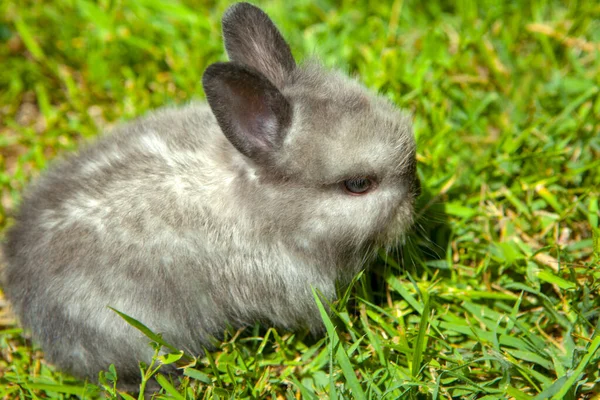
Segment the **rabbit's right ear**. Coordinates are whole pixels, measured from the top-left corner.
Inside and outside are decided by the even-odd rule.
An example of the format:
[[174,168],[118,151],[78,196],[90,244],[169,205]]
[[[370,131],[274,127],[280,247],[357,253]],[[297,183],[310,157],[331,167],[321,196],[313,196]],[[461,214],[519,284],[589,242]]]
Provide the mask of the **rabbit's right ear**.
[[207,99],[221,129],[230,142],[243,154],[257,162],[262,163],[268,162],[273,151],[278,149],[281,145],[291,123],[292,117],[292,108],[289,102],[273,84],[261,74],[249,67],[234,63],[215,63],[208,67],[203,76],[203,84]]
[[251,67],[258,71],[268,78],[277,88],[282,89],[287,77],[297,67],[289,46],[269,17],[260,9],[248,3],[237,3],[230,7],[223,16],[222,25],[224,39],[227,52],[231,61],[237,62]]

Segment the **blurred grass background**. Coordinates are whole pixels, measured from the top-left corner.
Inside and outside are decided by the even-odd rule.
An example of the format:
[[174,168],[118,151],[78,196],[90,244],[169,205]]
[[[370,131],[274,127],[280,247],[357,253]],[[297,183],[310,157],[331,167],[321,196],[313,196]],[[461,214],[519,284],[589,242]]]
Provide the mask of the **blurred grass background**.
[[[298,60],[316,55],[328,66],[341,68],[413,113],[419,152],[419,172],[425,189],[419,203],[417,226],[403,249],[382,256],[376,267],[359,280],[334,316],[338,330],[321,339],[257,328],[231,333],[220,349],[185,369],[183,378],[158,378],[163,396],[179,398],[343,398],[600,399],[600,235],[598,230],[600,179],[600,4],[590,1],[349,1],[272,1],[258,2],[279,26]],[[0,231],[7,227],[24,188],[57,156],[67,154],[105,129],[162,105],[183,103],[203,96],[201,77],[206,65],[224,58],[219,21],[229,1],[110,0],[0,1]],[[119,397],[113,385],[115,371],[108,372],[99,387],[59,373],[43,361],[43,354],[16,324],[7,304],[0,296],[0,398]]]

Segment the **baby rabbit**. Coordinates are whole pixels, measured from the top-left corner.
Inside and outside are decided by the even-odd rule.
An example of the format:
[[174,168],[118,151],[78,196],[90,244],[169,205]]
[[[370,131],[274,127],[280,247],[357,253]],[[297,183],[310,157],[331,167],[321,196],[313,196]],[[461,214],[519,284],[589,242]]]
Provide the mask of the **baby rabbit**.
[[108,307],[114,308],[142,322],[171,344],[197,355],[229,326],[240,327],[258,322],[287,329],[307,328],[317,333],[323,325],[310,288],[316,288],[327,300],[335,300],[337,285],[347,284],[375,254],[376,246],[394,243],[412,225],[413,205],[419,187],[416,175],[415,144],[409,118],[387,101],[339,73],[327,71],[315,64],[297,65],[286,42],[268,16],[253,5],[241,3],[229,7],[222,20],[225,47],[231,61],[211,64],[202,77],[208,103],[160,110],[120,127],[75,155],[53,165],[24,196],[20,211],[6,237],[4,287],[22,324],[30,329],[52,363],[76,376],[96,379],[100,371],[115,363],[121,383],[139,381],[138,361],[150,362],[153,352],[148,339]]

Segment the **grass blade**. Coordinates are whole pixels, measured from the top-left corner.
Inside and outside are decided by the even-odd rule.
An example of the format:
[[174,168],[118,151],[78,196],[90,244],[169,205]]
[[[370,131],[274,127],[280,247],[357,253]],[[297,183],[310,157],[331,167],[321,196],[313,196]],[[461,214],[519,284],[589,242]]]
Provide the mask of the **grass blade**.
[[422,356],[425,349],[427,345],[427,332],[429,325],[428,323],[430,303],[428,294],[424,294],[423,297],[424,302],[423,306],[423,310],[421,314],[419,329],[416,343],[415,344],[412,363],[412,375],[414,379],[419,375],[423,360]]
[[340,339],[330,318],[322,303],[320,298],[315,289],[313,288],[313,294],[329,337],[333,344],[333,348],[335,352],[335,358],[341,369],[348,385],[352,392],[354,398],[360,400],[366,400],[366,396],[357,378],[351,362],[341,343]]
[[[147,337],[153,341],[170,350],[175,353],[180,353],[180,350],[166,342],[161,335],[155,333],[139,321],[109,306],[109,308],[116,313],[122,318],[130,325],[137,329],[141,332]],[[188,358],[190,356],[184,356]]]
[[580,378],[582,373],[596,353],[600,347],[600,335],[597,335],[594,339],[589,346],[585,355],[581,360],[579,364],[575,370],[568,374],[568,378],[564,383],[561,388],[551,399],[556,400],[564,399],[567,394],[572,388],[575,384]]

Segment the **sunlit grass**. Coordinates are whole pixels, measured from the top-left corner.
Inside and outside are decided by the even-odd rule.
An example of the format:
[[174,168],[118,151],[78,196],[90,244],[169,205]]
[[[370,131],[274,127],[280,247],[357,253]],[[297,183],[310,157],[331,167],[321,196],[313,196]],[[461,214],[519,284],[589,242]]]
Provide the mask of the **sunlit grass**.
[[[289,2],[275,0],[263,5],[280,27],[298,59],[317,56],[328,66],[337,66],[413,113],[419,151],[419,172],[423,185],[415,230],[403,249],[382,255],[374,269],[362,276],[326,322],[328,336],[319,338],[256,327],[229,333],[221,348],[183,370],[182,378],[157,377],[164,395],[181,398],[450,398],[579,399],[600,397],[600,232],[598,228],[600,188],[600,7],[593,2],[498,1]],[[117,1],[65,0],[46,2],[0,1],[0,230],[6,227],[25,187],[52,159],[76,149],[81,142],[114,125],[165,104],[178,104],[203,96],[200,77],[208,63],[224,59],[219,21],[228,1],[181,2],[161,0]],[[86,384],[56,371],[43,361],[43,354],[16,325],[4,300],[0,300],[0,397],[36,398],[118,396],[113,386],[119,371],[107,371],[100,386]],[[175,362],[175,355],[155,362]]]

